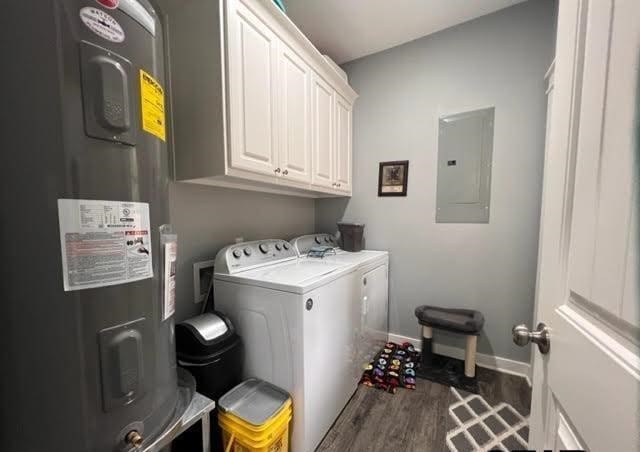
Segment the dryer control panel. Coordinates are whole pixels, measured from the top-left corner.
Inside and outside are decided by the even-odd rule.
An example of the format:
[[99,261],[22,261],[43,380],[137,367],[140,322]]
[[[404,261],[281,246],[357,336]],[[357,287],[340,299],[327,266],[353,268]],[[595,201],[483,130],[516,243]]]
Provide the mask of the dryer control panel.
[[289,242],[279,239],[268,239],[256,241],[239,243],[227,246],[218,252],[215,261],[215,272],[229,274],[247,270],[265,265],[298,258],[294,248]]
[[292,245],[300,256],[307,254],[311,248],[318,246],[323,246],[338,247],[338,241],[334,235],[326,233],[317,233],[319,234],[314,234],[298,237],[292,240]]

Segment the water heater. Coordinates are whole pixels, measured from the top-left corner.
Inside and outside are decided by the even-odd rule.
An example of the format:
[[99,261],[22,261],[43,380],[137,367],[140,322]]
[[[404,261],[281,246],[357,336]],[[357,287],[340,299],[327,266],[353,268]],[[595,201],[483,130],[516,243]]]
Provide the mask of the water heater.
[[131,450],[134,443],[143,445],[165,430],[177,407],[177,383],[172,314],[176,248],[168,225],[168,127],[163,33],[158,14],[147,0],[11,0],[2,4],[1,50],[2,112],[1,122],[2,174],[0,237],[2,264],[0,288],[0,414],[0,449],[4,452],[104,452]]

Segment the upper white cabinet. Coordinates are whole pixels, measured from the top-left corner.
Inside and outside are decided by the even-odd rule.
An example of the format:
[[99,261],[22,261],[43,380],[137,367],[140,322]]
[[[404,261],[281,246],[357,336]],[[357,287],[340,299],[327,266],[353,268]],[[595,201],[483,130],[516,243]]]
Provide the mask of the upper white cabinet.
[[335,173],[334,169],[335,153],[335,145],[333,137],[333,132],[335,127],[334,120],[334,92],[330,85],[320,77],[314,74],[312,89],[312,100],[313,112],[312,116],[313,154],[313,176],[312,181],[314,186],[320,187],[335,188]]
[[280,127],[281,136],[278,168],[281,169],[283,178],[308,184],[311,180],[312,168],[311,162],[312,136],[311,103],[311,90],[312,70],[298,55],[285,44],[281,43],[279,55],[280,69],[280,75],[279,79],[281,113],[280,120],[282,127]]
[[348,84],[296,27],[270,0],[200,0],[191,2],[159,1],[168,22],[166,37],[170,51],[171,110],[174,128],[173,146],[176,180],[311,197],[346,196],[351,195],[352,123],[352,106],[357,96]]
[[344,192],[351,193],[352,179],[352,104],[347,101],[340,95],[335,95],[335,181],[337,189]]
[[[235,2],[228,13],[228,75],[230,147],[234,151],[230,153],[230,165],[234,168],[272,175],[277,170],[278,154],[278,126],[277,122],[278,88],[278,64],[277,38],[265,24],[240,2]],[[178,148],[177,152],[186,152]]]

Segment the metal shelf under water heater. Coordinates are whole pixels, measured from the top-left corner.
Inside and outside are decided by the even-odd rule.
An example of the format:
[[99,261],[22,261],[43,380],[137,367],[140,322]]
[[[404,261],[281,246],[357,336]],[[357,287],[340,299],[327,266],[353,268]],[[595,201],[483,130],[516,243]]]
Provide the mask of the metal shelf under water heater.
[[0,376],[0,448],[4,452],[119,452],[145,448],[173,426],[188,405],[193,391],[178,391],[173,318],[165,303],[164,265],[167,249],[161,237],[162,226],[168,223],[169,156],[166,142],[169,132],[165,116],[165,62],[162,25],[154,8],[147,0],[26,0],[3,3],[0,32],[3,112],[0,122],[3,158],[0,173],[2,177],[0,235],[3,261],[0,285],[0,341],[3,361]]

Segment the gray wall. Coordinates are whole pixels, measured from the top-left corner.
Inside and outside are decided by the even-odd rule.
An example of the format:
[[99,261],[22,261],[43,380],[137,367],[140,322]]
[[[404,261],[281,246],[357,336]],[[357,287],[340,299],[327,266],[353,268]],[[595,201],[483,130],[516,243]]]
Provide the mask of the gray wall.
[[170,202],[171,220],[178,233],[178,256],[176,300],[176,322],[200,313],[201,305],[193,303],[193,263],[214,258],[218,250],[224,246],[234,242],[236,237],[243,237],[246,241],[267,238],[283,238],[287,239],[314,231],[314,200],[309,199],[181,183],[172,183],[170,187]]
[[[316,202],[316,229],[332,231],[340,218],[364,221],[367,248],[389,250],[391,254],[390,301],[390,332],[412,337],[420,337],[413,309],[421,304],[474,308],[484,312],[486,319],[485,332],[479,343],[479,352],[528,362],[530,348],[515,348],[510,339],[511,325],[521,322],[531,323],[534,297],[543,159],[546,103],[543,76],[552,60],[555,34],[555,4],[546,0],[537,0],[524,3],[386,51],[344,65],[351,84],[360,95],[354,110],[354,183],[352,199],[322,200]],[[495,105],[495,120],[490,224],[435,224],[438,116]],[[377,198],[378,163],[382,161],[410,160],[407,198]],[[463,342],[454,336],[440,333],[435,341],[463,347]]]

